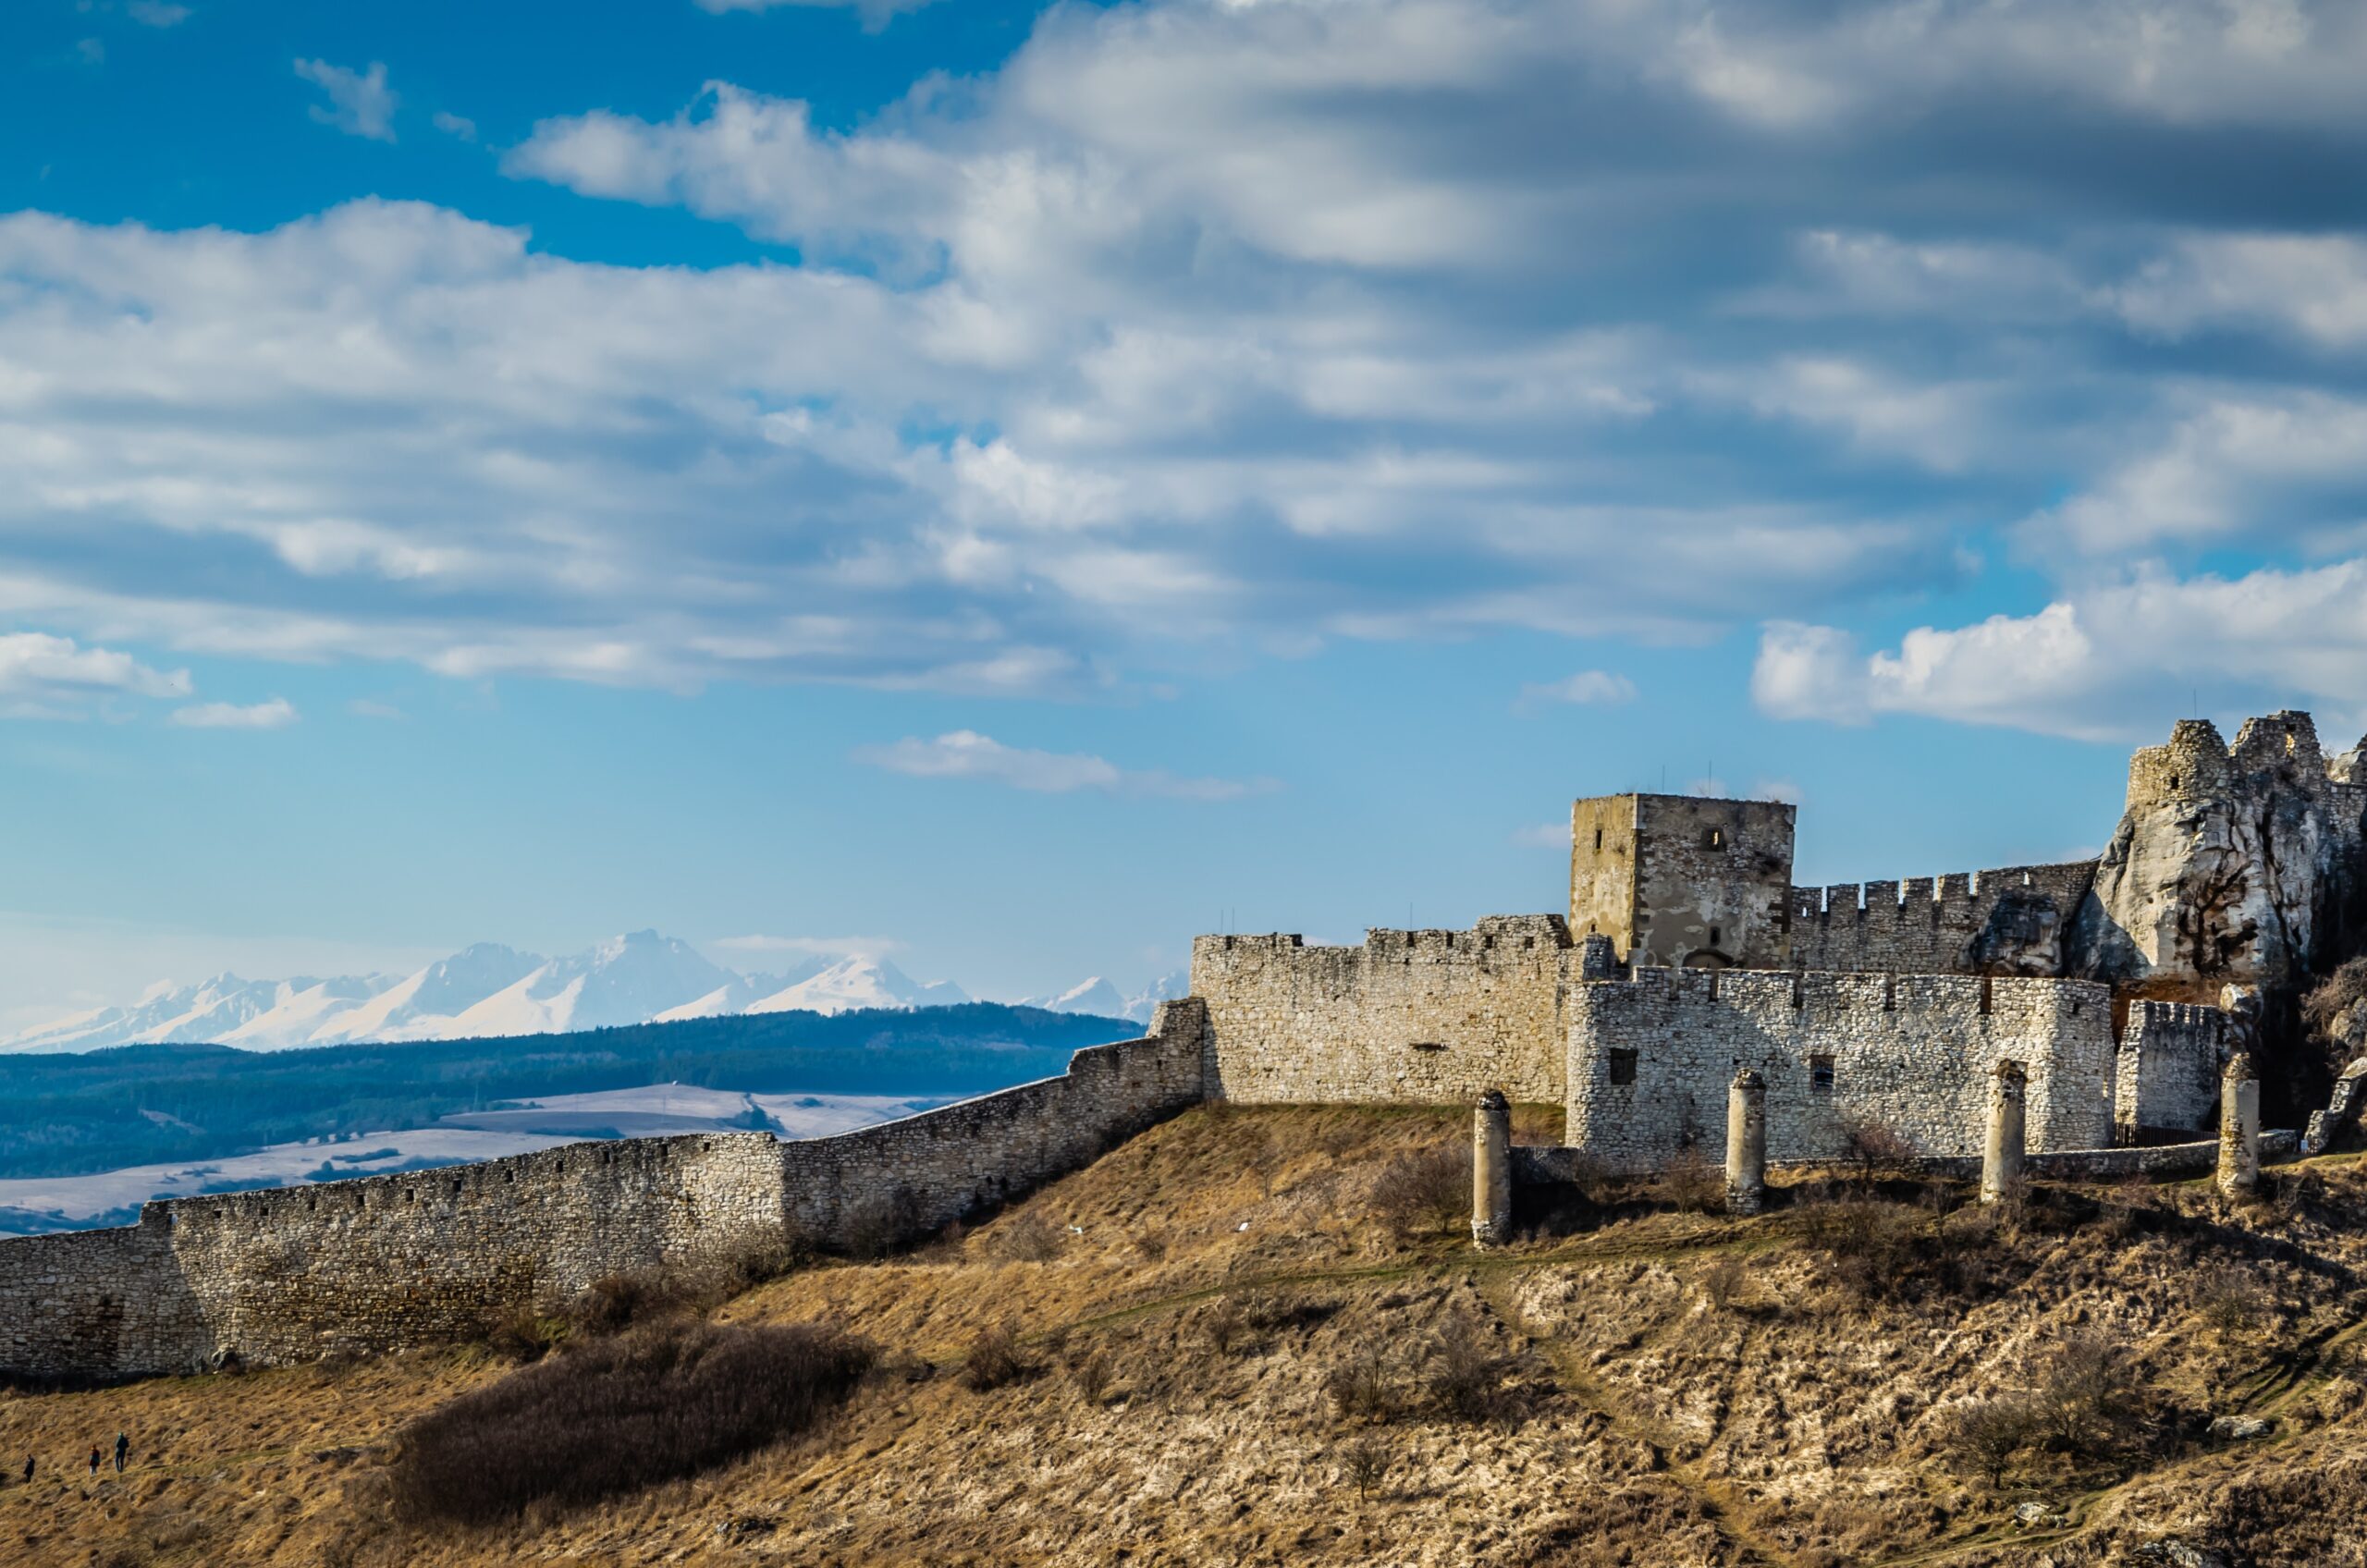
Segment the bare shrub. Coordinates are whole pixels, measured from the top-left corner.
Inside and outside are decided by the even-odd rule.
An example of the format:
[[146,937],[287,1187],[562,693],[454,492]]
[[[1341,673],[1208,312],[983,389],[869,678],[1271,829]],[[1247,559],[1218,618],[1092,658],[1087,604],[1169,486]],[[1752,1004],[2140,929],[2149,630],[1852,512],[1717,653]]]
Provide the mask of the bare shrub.
[[992,1236],[997,1256],[1008,1261],[1036,1263],[1048,1262],[1058,1256],[1063,1245],[1064,1234],[1059,1228],[1041,1215],[1032,1210],[1022,1213],[996,1230]]
[[1861,1181],[1869,1183],[1881,1175],[1905,1170],[1916,1157],[1914,1147],[1907,1139],[1886,1125],[1860,1117],[1845,1117],[1841,1128],[1845,1159]]
[[1459,1312],[1449,1318],[1429,1343],[1424,1373],[1424,1390],[1433,1406],[1444,1414],[1462,1420],[1479,1420],[1494,1415],[1500,1407],[1504,1359],[1496,1353],[1484,1329],[1470,1317]]
[[517,1517],[534,1506],[564,1510],[709,1469],[816,1426],[848,1397],[877,1360],[873,1345],[830,1327],[750,1328],[673,1321],[585,1344],[453,1400],[403,1427],[388,1475],[391,1507],[405,1521],[488,1525]]
[[1399,1155],[1385,1165],[1375,1181],[1372,1196],[1373,1210],[1402,1238],[1454,1231],[1467,1220],[1473,1200],[1471,1157],[1467,1147],[1441,1145]]
[[528,1307],[497,1313],[486,1326],[484,1335],[485,1345],[498,1355],[519,1362],[533,1362],[566,1341],[574,1327],[565,1315],[538,1313]]
[[1078,1397],[1088,1405],[1098,1405],[1104,1402],[1113,1378],[1113,1366],[1110,1354],[1098,1349],[1070,1360],[1067,1369],[1071,1385]]
[[1344,1444],[1340,1452],[1343,1477],[1356,1488],[1359,1502],[1367,1501],[1373,1488],[1385,1478],[1391,1464],[1387,1449],[1375,1435],[1365,1433]]
[[2198,1318],[2222,1341],[2231,1339],[2257,1321],[2266,1309],[2265,1294],[2254,1281],[2232,1268],[2221,1267],[2205,1271],[2195,1282],[2192,1298]]
[[2349,1061],[2357,1058],[2367,1042],[2357,1037],[2361,1019],[2352,1010],[2367,998],[2367,956],[2348,961],[2302,997],[2300,1009],[2313,1055],[2329,1078],[2338,1077]]
[[1325,1390],[1343,1420],[1389,1421],[1401,1412],[1402,1402],[1397,1385],[1380,1350],[1367,1347],[1356,1350],[1331,1367],[1325,1379]]
[[1170,1243],[1164,1232],[1153,1230],[1143,1233],[1134,1239],[1133,1247],[1139,1259],[1147,1264],[1155,1265],[1165,1262]]
[[2144,1417],[2144,1403],[2132,1363],[2124,1350],[2101,1334],[2082,1333],[2065,1339],[2042,1366],[2033,1396],[2041,1429],[2051,1445],[2084,1458],[2102,1458],[2119,1452],[2132,1441]]
[[990,1327],[977,1334],[965,1354],[961,1375],[963,1384],[974,1391],[987,1391],[1032,1378],[1039,1369],[1023,1355],[1015,1332],[1009,1324]]
[[1726,1252],[1715,1257],[1704,1267],[1699,1276],[1699,1281],[1705,1295],[1712,1306],[1721,1311],[1729,1310],[1740,1295],[1749,1278],[1748,1268],[1741,1256]]
[[841,1217],[839,1243],[849,1256],[865,1260],[882,1258],[918,1227],[912,1194],[901,1188],[893,1192],[876,1192],[865,1194],[847,1207]]
[[1710,1162],[1698,1147],[1685,1147],[1664,1168],[1654,1184],[1657,1198],[1681,1213],[1702,1214],[1723,1211],[1725,1186],[1723,1170]]
[[1942,1451],[1955,1467],[1984,1476],[1993,1489],[2002,1487],[2004,1476],[2016,1455],[2037,1440],[2041,1425],[2039,1411],[2028,1398],[2009,1397],[1981,1401],[1960,1408],[1949,1420],[1942,1436]]
[[1248,1319],[1239,1301],[1228,1293],[1212,1301],[1201,1316],[1201,1330],[1220,1355],[1229,1354],[1247,1342],[1249,1332]]

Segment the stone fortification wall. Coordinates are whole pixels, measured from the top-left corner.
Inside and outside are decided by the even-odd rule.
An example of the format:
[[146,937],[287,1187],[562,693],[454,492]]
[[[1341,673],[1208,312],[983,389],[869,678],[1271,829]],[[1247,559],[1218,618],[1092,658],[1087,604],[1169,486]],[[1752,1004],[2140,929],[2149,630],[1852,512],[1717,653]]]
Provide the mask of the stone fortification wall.
[[133,1227],[0,1242],[0,1374],[100,1378],[185,1370],[228,1354],[257,1366],[302,1361],[336,1349],[383,1349],[472,1335],[507,1312],[558,1304],[599,1278],[803,1238],[826,1245],[912,1232],[1001,1200],[1087,1161],[1122,1138],[1200,1098],[1207,1015],[1195,1000],[1163,1004],[1147,1038],[1079,1051],[1068,1074],[839,1137],[783,1144],[763,1133],[583,1143],[483,1164],[262,1192],[152,1202]]
[[[2215,1170],[2221,1147],[2215,1139],[2147,1147],[2063,1150],[2028,1155],[2024,1168],[2025,1177],[2041,1181],[2101,1182],[2140,1176],[2156,1179],[2191,1177]],[[1510,1150],[1510,1172],[1515,1187],[1580,1184],[1598,1169],[1580,1150],[1559,1145],[1517,1145]],[[1971,1181],[1980,1178],[1983,1161],[1979,1155],[1914,1156],[1898,1168],[1907,1173],[1927,1177]],[[2285,1160],[2301,1152],[2299,1136],[2292,1129],[2262,1133],[2260,1151],[2263,1161]],[[1774,1166],[1816,1167],[1828,1162],[1793,1160],[1770,1163]]]
[[1981,1147],[1990,1069],[2001,1059],[2020,1061],[2028,1072],[2028,1144],[2034,1152],[2109,1145],[2114,1054],[2109,992],[2099,985],[2043,979],[1751,972],[1707,973],[1640,969],[1630,982],[1574,986],[1569,995],[1567,1144],[1611,1171],[1656,1170],[1689,1147],[1713,1158],[1723,1133],[1727,1088],[1739,1066],[1755,1067],[1766,1079],[1767,1148],[1770,1160],[1842,1158],[1854,1121],[1901,1135],[1917,1153],[1969,1154]]
[[1843,972],[1868,971],[1901,974],[2050,975],[2061,972],[2065,939],[2095,876],[2092,861],[2059,864],[2013,867],[1927,878],[1790,889],[1791,964],[1799,969]]
[[1372,929],[1360,947],[1308,947],[1296,935],[1200,937],[1194,944],[1191,989],[1208,1010],[1208,1078],[1209,1094],[1247,1103],[1469,1103],[1493,1086],[1515,1100],[1553,1102],[1564,1098],[1564,995],[1580,976],[1589,950],[1607,967],[1608,943],[1575,948],[1561,916],[1490,916],[1470,931]]
[[2216,1126],[2227,1015],[2217,1008],[2193,1004],[2140,1001],[2131,1005],[2123,1031],[2116,1076],[2115,1114],[2116,1138],[2123,1144],[2135,1144],[2146,1133],[2201,1131]]
[[1196,998],[1160,1005],[1147,1038],[1079,1050],[1065,1074],[951,1105],[925,1114],[831,1137],[779,1145],[788,1225],[801,1234],[828,1242],[852,1235],[903,1237],[924,1232],[1019,1195],[1050,1177],[1080,1168],[1125,1139],[1202,1099],[1207,1014]]

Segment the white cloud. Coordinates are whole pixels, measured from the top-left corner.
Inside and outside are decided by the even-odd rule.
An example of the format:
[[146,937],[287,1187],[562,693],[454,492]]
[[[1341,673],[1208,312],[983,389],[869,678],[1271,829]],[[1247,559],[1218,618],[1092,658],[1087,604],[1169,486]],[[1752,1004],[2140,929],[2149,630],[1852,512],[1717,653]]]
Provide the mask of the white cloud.
[[2177,578],[2156,569],[2083,589],[2029,616],[1996,616],[1959,629],[1919,628],[1894,649],[1862,655],[1853,636],[1830,627],[1776,624],[1765,628],[1753,680],[1754,697],[1771,717],[1860,725],[1881,715],[1902,714],[2095,740],[2128,741],[2156,729],[2158,715],[2185,712],[2190,700],[2230,708],[2316,706],[2335,727],[2367,722],[2367,562],[2351,560],[2301,570],[2264,569],[2235,577]]
[[1523,704],[1556,704],[1594,705],[1621,704],[1634,701],[1637,694],[1636,684],[1623,674],[1589,668],[1555,681],[1524,685],[1520,697]]
[[866,31],[879,30],[897,15],[924,8],[934,0],[696,0],[699,8],[714,14],[725,14],[737,11],[758,12],[783,7],[857,9]]
[[182,727],[203,729],[276,729],[294,724],[300,717],[295,707],[284,698],[275,697],[260,704],[243,705],[219,702],[190,705],[176,709],[171,716],[172,722]]
[[192,13],[191,8],[185,5],[167,3],[163,0],[130,0],[125,8],[128,15],[143,26],[159,29],[170,29],[188,19]]
[[921,778],[985,779],[1032,791],[1060,793],[1086,790],[1111,793],[1223,802],[1276,789],[1274,781],[1180,777],[1161,770],[1127,770],[1089,753],[1060,753],[1010,747],[976,731],[958,730],[928,740],[908,738],[891,744],[858,748],[853,760],[894,772]]
[[473,120],[447,111],[438,110],[430,118],[435,129],[466,142],[477,140],[478,129]]
[[21,703],[106,693],[158,698],[188,695],[192,687],[187,670],[163,672],[142,664],[129,654],[100,647],[82,647],[72,639],[34,632],[0,633],[0,697]]
[[308,111],[315,122],[333,127],[348,134],[389,142],[396,141],[391,121],[399,98],[386,84],[386,67],[374,61],[364,74],[318,59],[298,59],[294,66],[296,74],[322,88],[330,99],[327,106],[314,105]]

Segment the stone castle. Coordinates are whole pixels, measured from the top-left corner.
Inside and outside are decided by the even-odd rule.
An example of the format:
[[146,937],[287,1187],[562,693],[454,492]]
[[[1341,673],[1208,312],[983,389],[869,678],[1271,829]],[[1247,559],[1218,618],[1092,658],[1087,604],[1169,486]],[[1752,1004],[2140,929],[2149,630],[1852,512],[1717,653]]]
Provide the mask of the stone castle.
[[[759,1133],[588,1143],[472,1167],[149,1204],[135,1226],[0,1242],[0,1373],[36,1377],[122,1377],[239,1361],[267,1364],[476,1334],[500,1315],[563,1299],[604,1276],[787,1243],[911,1237],[991,1208],[1196,1102],[1475,1105],[1502,1131],[1505,1097],[1565,1108],[1564,1145],[1481,1156],[1481,1191],[1588,1169],[1646,1173],[1740,1137],[1747,1104],[1752,1161],[1830,1161],[1863,1145],[1869,1132],[1937,1169],[1996,1168],[2001,1109],[2010,1109],[2012,1159],[2070,1173],[2186,1169],[2221,1155],[2204,1136],[2239,1085],[2257,1099],[2245,1052],[2256,992],[2319,968],[2348,932],[2367,798],[2359,749],[2328,758],[2306,714],[2251,720],[2231,746],[2201,720],[2134,756],[2123,821],[2098,861],[1821,888],[1792,885],[1795,807],[1775,802],[1628,793],[1576,802],[1567,913],[1485,918],[1468,931],[1373,929],[1358,947],[1307,946],[1296,936],[1207,936],[1194,942],[1191,998],[1163,1005],[1145,1038],[1080,1051],[1064,1075],[838,1137],[783,1143]],[[2367,1096],[2347,1077],[2345,1111]]]

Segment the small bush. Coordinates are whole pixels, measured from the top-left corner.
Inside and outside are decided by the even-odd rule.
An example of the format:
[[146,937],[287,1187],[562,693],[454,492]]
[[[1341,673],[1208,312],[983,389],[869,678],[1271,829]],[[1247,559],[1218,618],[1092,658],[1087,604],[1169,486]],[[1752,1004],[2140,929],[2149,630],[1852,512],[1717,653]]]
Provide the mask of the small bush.
[[2041,1429],[2051,1445],[2083,1458],[2103,1458],[2124,1451],[2135,1439],[2145,1416],[2143,1398],[2129,1358],[2122,1348],[2100,1334],[2079,1334],[2065,1340],[2042,1365],[2033,1395]]
[[1103,1403],[1112,1380],[1113,1369],[1111,1359],[1106,1352],[1096,1350],[1072,1360],[1068,1366],[1070,1383],[1079,1398],[1087,1404],[1098,1405]]
[[1429,1345],[1424,1373],[1425,1392],[1440,1413],[1462,1420],[1479,1420],[1495,1414],[1500,1404],[1504,1359],[1497,1354],[1484,1330],[1468,1317],[1459,1314],[1450,1317]]
[[1749,1278],[1748,1267],[1740,1256],[1729,1253],[1720,1255],[1704,1267],[1699,1279],[1705,1295],[1712,1306],[1721,1311],[1728,1310],[1739,1297]]
[[1904,1137],[1885,1125],[1852,1116],[1844,1121],[1841,1129],[1846,1160],[1862,1182],[1870,1182],[1881,1175],[1904,1169],[1916,1155],[1912,1145]]
[[1943,1452],[1956,1467],[1984,1476],[1993,1489],[2002,1487],[2004,1475],[2017,1454],[2038,1439],[2041,1423],[2038,1409],[2027,1398],[2002,1398],[1981,1401],[1961,1408],[1949,1421],[1942,1438]]
[[1038,1369],[1022,1354],[1015,1331],[1008,1325],[999,1325],[982,1331],[973,1341],[965,1354],[961,1374],[963,1384],[974,1391],[989,1391],[1033,1377]]
[[566,1316],[536,1313],[527,1308],[498,1314],[484,1330],[484,1341],[489,1349],[506,1358],[521,1362],[534,1361],[567,1340],[573,1327]]
[[1364,1434],[1343,1445],[1340,1452],[1343,1475],[1349,1484],[1355,1487],[1360,1503],[1367,1499],[1373,1488],[1384,1478],[1390,1466],[1389,1452],[1379,1439],[1370,1434]]
[[1723,1211],[1724,1206],[1725,1187],[1723,1170],[1711,1164],[1697,1147],[1683,1148],[1666,1166],[1653,1185],[1657,1198],[1681,1213],[1702,1214]]
[[391,1505],[399,1518],[483,1525],[515,1518],[531,1508],[569,1509],[715,1467],[816,1426],[846,1399],[876,1362],[874,1346],[825,1325],[748,1329],[680,1320],[588,1342],[448,1403],[402,1428],[389,1476]]
[[1468,1220],[1473,1194],[1470,1150],[1457,1145],[1439,1145],[1398,1156],[1384,1166],[1374,1183],[1372,1207],[1400,1238],[1454,1231]]
[[1048,1262],[1060,1256],[1065,1237],[1062,1231],[1040,1215],[1031,1210],[1019,1215],[994,1231],[993,1240],[997,1256],[1008,1261],[1036,1263]]
[[2198,1317],[2222,1341],[2230,1339],[2256,1322],[2265,1310],[2265,1296],[2257,1284],[2235,1269],[2224,1267],[2206,1271],[2194,1285],[2193,1303]]
[[869,1193],[850,1205],[841,1219],[840,1243],[849,1256],[865,1260],[881,1258],[917,1229],[915,1207],[909,1193],[900,1188],[895,1193]]
[[1229,1354],[1247,1341],[1249,1331],[1248,1318],[1240,1302],[1228,1293],[1211,1302],[1201,1317],[1201,1329],[1220,1355]]
[[1393,1419],[1400,1412],[1402,1403],[1393,1378],[1380,1352],[1367,1347],[1355,1352],[1330,1370],[1324,1388],[1343,1420],[1385,1421]]

